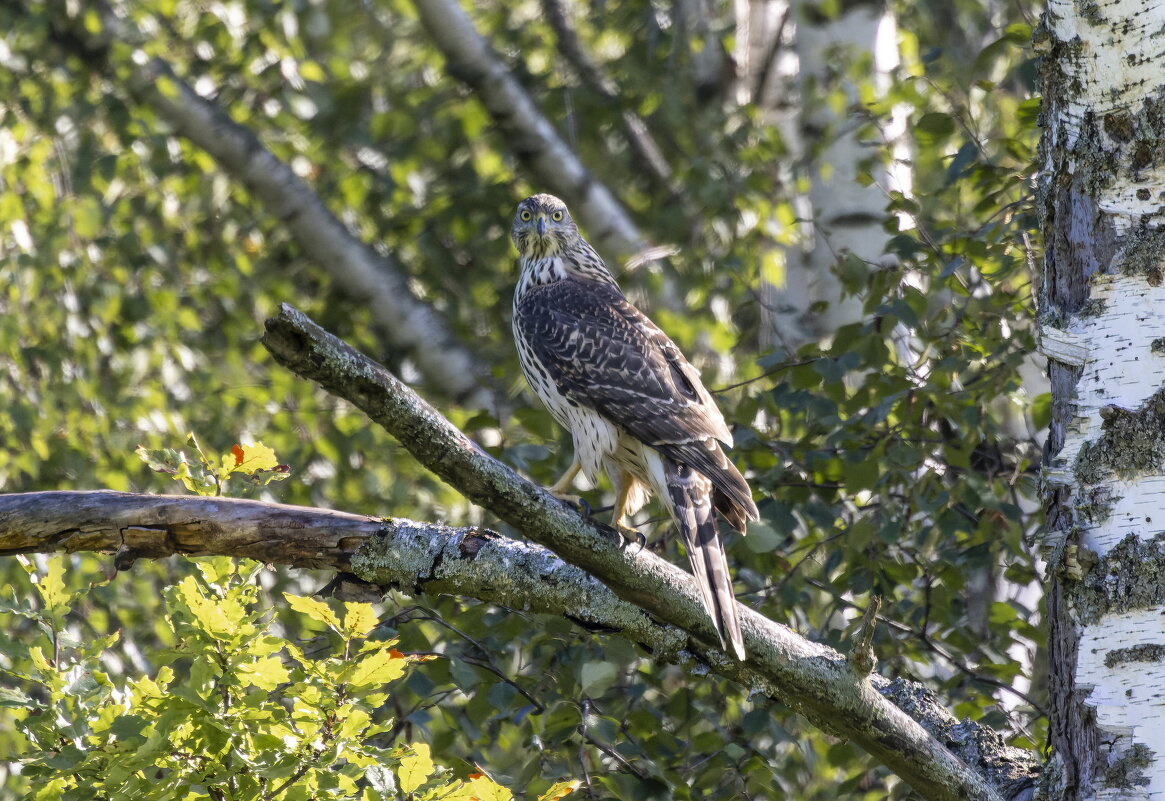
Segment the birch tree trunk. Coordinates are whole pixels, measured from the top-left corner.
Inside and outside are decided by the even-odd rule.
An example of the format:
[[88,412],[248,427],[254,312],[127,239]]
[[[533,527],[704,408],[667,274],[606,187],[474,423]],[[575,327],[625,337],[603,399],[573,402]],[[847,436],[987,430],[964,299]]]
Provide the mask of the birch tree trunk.
[[[794,4],[797,26],[794,38],[801,100],[795,107],[797,130],[789,144],[809,171],[809,192],[802,200],[807,224],[802,245],[788,250],[784,285],[766,287],[766,310],[775,341],[792,348],[823,337],[861,317],[862,299],[844,295],[834,266],[848,252],[868,263],[880,263],[889,237],[883,229],[886,189],[908,190],[909,176],[903,171],[896,172],[884,166],[874,170],[875,183],[866,184],[859,178],[871,169],[868,163],[883,143],[872,144],[858,135],[866,120],[850,112],[858,101],[856,88],[846,88],[850,100],[839,114],[820,96],[845,78],[837,73],[837,66],[864,52],[871,55],[876,83],[888,83],[888,74],[898,63],[895,20],[881,2],[850,2],[836,18],[822,18],[812,3]],[[826,144],[812,156],[807,150],[824,136]],[[896,121],[887,136],[901,136],[902,126]],[[809,311],[817,302],[825,305],[820,311]]]
[[1161,202],[1165,194],[1165,116],[1162,63],[1165,4],[1140,0],[1087,3],[1052,0],[1034,43],[1043,56],[1044,132],[1039,198],[1047,253],[1039,294],[1042,350],[1048,355],[1054,405],[1045,469],[1049,574],[1050,659],[1053,757],[1046,776],[1047,797],[1066,800],[1165,798],[1165,583],[1162,579],[1165,548],[1165,312]]

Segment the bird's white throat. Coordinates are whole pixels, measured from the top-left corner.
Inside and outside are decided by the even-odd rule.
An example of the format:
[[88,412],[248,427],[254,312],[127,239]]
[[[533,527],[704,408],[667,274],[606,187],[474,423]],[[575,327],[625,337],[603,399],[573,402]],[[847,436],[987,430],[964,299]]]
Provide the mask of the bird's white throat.
[[525,259],[521,260],[521,272],[517,286],[515,299],[519,299],[531,287],[544,285],[563,280],[567,277],[567,269],[561,257],[553,256],[554,257]]

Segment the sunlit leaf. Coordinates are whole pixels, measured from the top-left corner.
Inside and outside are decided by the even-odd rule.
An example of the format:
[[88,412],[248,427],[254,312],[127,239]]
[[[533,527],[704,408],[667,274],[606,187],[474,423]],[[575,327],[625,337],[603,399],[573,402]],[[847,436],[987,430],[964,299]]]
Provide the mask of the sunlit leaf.
[[268,691],[276,689],[279,685],[289,681],[291,675],[278,657],[272,656],[239,665],[237,671],[241,679],[252,685]]
[[331,609],[325,602],[312,598],[284,593],[284,597],[292,609],[305,615],[309,618],[324,624],[338,633],[343,633],[344,627]]
[[380,624],[372,604],[368,603],[346,602],[345,607],[345,612],[343,620],[343,631],[350,636],[366,637]]
[[424,784],[434,771],[435,765],[431,758],[430,747],[425,743],[414,743],[408,747],[410,752],[402,757],[396,773],[401,790],[406,793],[411,793]]
[[570,780],[557,782],[546,791],[538,796],[538,801],[558,801],[570,794],[580,786],[581,782],[577,780]]

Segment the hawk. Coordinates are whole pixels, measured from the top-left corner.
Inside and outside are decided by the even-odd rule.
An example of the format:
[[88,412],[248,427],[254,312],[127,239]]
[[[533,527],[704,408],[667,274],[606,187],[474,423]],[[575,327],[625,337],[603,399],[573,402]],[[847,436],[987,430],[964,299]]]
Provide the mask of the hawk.
[[638,511],[653,492],[661,499],[684,538],[701,597],[724,647],[743,660],[745,652],[726,558],[713,521],[713,509],[743,533],[748,520],[760,519],[747,482],[721,449],[721,444],[732,446],[732,436],[718,408],[696,372],[670,338],[625,298],[600,256],[581,236],[564,203],[554,196],[539,193],[519,203],[510,234],[519,253],[521,270],[513,303],[513,329],[522,370],[532,388],[557,421],[573,435],[573,464],[549,490],[558,497],[571,499],[568,490],[580,470],[593,482],[601,471],[609,476],[615,488],[614,526],[626,530],[625,517]]

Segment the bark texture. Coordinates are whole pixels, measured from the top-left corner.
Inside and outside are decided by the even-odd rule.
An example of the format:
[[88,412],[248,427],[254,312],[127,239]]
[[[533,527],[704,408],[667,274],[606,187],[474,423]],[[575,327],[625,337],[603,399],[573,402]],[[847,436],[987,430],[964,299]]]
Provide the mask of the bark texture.
[[1165,643],[1159,556],[1165,523],[1160,507],[1165,484],[1165,445],[1162,432],[1161,348],[1153,345],[1165,336],[1161,202],[1165,197],[1165,111],[1160,72],[1165,6],[1159,2],[1076,3],[1052,0],[1034,43],[1043,56],[1044,131],[1039,199],[1045,240],[1045,263],[1039,291],[1041,348],[1048,357],[1054,407],[1045,465],[1047,521],[1053,755],[1043,783],[1049,799],[1154,798],[1165,792],[1165,708],[1157,701],[1165,670],[1159,651],[1138,646]]
[[497,603],[512,609],[561,616],[591,631],[616,632],[667,660],[691,646],[688,635],[678,628],[658,624],[639,608],[618,598],[597,580],[538,545],[515,541],[480,527],[453,527],[396,518],[380,519],[343,512],[238,499],[147,495],[103,491],[0,494],[0,554],[94,551],[114,553],[116,565],[125,570],[136,558],[162,558],[177,554],[192,556],[223,555],[294,567],[354,572],[383,592],[392,587],[408,594],[451,594]]
[[[462,493],[569,562],[598,577],[620,597],[649,612],[656,619],[683,629],[703,643],[717,642],[691,576],[649,552],[627,547],[618,532],[585,518],[488,455],[383,368],[324,331],[296,310],[285,305],[278,317],[268,320],[264,343],[279,362],[362,409],[388,431],[423,464]],[[1001,799],[1001,794],[907,715],[884,698],[867,676],[851,669],[845,658],[746,608],[739,609],[749,659],[743,665],[761,678],[779,699],[828,732],[851,739],[897,773],[926,799]],[[737,668],[728,657],[709,648],[702,649],[713,668],[727,674]]]

